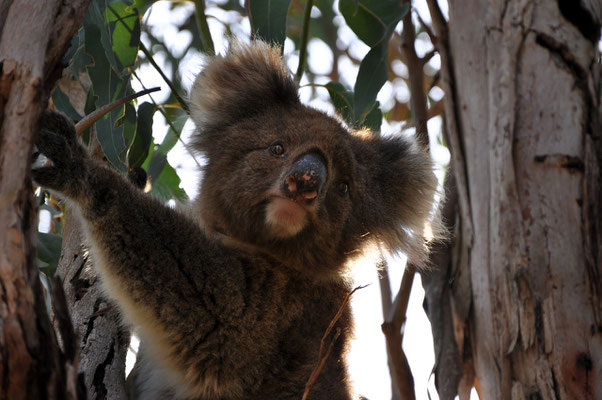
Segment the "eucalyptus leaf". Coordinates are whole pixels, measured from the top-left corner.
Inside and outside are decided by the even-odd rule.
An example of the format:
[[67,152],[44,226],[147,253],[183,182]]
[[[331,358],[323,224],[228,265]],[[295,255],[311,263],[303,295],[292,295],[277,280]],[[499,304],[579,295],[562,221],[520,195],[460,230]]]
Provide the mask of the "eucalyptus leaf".
[[57,110],[60,111],[66,115],[71,119],[76,122],[82,119],[82,117],[75,109],[71,103],[69,97],[62,91],[58,85],[54,89],[52,97],[52,101]]
[[189,116],[180,108],[166,108],[165,112],[171,124],[165,137],[160,145],[152,146],[144,166],[152,182],[154,183],[161,173],[164,167],[167,163],[167,154],[176,144],[181,134],[181,132]]
[[78,78],[81,72],[85,72],[87,66],[91,64],[92,60],[85,50],[85,32],[83,27],[78,30],[78,31],[72,38],[70,46],[63,59],[63,65],[70,65],[70,70],[75,77]]
[[292,0],[249,0],[249,7],[252,29],[255,35],[268,42],[277,43],[283,48],[286,35],[286,25],[288,10]]
[[153,182],[150,194],[155,197],[161,200],[166,201],[173,199],[180,201],[186,201],[188,197],[185,192],[180,186],[181,181],[174,168],[166,162],[158,178]]
[[126,0],[118,1],[98,0],[92,2],[89,6],[84,25],[87,37],[90,33],[86,27],[92,24],[97,28],[94,34],[94,39],[98,39],[104,49],[105,55],[115,73],[122,79],[129,75],[127,68],[133,65],[137,55],[140,33],[140,23],[137,10],[131,8],[131,2]]
[[[100,32],[97,19],[89,12],[84,20],[85,38],[85,50],[93,59],[93,64],[87,68],[92,84],[92,91],[95,98],[94,104],[96,108],[108,104],[127,95],[129,90],[129,79],[123,79],[115,72],[105,54],[105,48],[101,45]],[[119,107],[105,115],[96,122],[96,129],[97,137],[106,156],[112,166],[122,172],[126,172],[126,164],[123,155],[128,146],[123,138],[123,127],[116,122],[124,115],[124,107]]]
[[366,115],[372,108],[378,93],[388,78],[387,59],[387,43],[385,42],[371,49],[361,62],[358,74],[354,88],[354,107],[353,120],[362,122]]
[[129,149],[127,156],[129,169],[130,168],[141,166],[146,159],[149,153],[149,149],[152,142],[152,129],[153,117],[156,107],[153,103],[145,102],[139,106],[138,111],[137,123],[135,132],[135,136]]
[[171,108],[166,108],[165,111],[167,117],[171,123],[167,133],[159,147],[157,151],[166,154],[174,147],[181,135],[182,130],[185,124],[188,120],[188,115],[185,111],[180,108],[173,107]]
[[375,132],[380,132],[380,130],[382,123],[383,116],[382,112],[380,108],[380,104],[377,100],[371,110],[366,116],[363,121],[361,125],[365,127],[370,129]]
[[341,83],[337,82],[330,82],[325,86],[328,90],[330,97],[337,112],[350,126],[355,126],[356,124],[353,119],[353,93],[349,90],[344,87]]
[[105,10],[106,26],[109,28],[111,49],[118,61],[119,73],[125,68],[133,66],[137,56],[140,40],[140,21],[137,9],[132,9],[129,2],[122,1],[109,4]]
[[396,25],[405,15],[409,10],[409,4],[396,0],[339,0],[339,10],[345,19],[348,25],[359,38],[371,48],[382,42],[388,42],[390,36]]
[[123,131],[123,135],[124,141],[126,146],[120,154],[119,158],[123,160],[128,160],[128,165],[129,167],[128,153],[136,136],[137,122],[137,113],[135,107],[129,103],[124,104],[124,113],[122,117],[118,120],[117,124],[122,127]]
[[134,0],[132,5],[129,7],[133,9],[137,9],[140,16],[143,16],[148,9],[156,2],[159,0]]

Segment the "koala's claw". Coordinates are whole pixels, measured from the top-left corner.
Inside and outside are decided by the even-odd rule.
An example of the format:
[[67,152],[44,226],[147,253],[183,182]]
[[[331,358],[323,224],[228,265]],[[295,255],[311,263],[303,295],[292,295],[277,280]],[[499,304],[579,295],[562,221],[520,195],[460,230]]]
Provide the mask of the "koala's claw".
[[73,157],[72,150],[69,146],[65,138],[61,135],[44,129],[39,132],[36,142],[39,152],[43,154],[58,167],[63,168],[68,166],[69,162]]
[[85,177],[87,152],[78,141],[73,123],[65,115],[52,111],[46,111],[41,120],[41,129],[36,140],[39,153],[43,154],[52,162],[52,166],[47,166],[32,169],[33,179],[42,186],[71,196],[81,185],[81,180]]

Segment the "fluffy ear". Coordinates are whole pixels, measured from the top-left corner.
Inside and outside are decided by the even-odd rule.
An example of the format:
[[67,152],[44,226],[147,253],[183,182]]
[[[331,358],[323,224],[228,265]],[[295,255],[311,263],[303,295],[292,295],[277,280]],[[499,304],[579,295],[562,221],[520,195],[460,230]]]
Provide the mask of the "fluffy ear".
[[357,137],[354,151],[363,176],[364,192],[361,196],[360,216],[362,225],[378,242],[384,244],[393,254],[402,250],[408,257],[409,261],[419,266],[426,266],[428,258],[428,240],[434,238],[441,238],[442,232],[438,214],[434,209],[435,195],[437,191],[437,180],[433,172],[433,164],[428,154],[409,139],[401,137],[391,137],[387,138],[368,136]]
[[259,114],[265,110],[278,105],[286,106],[298,103],[298,88],[282,58],[279,49],[259,40],[249,44],[234,40],[225,56],[217,56],[209,60],[205,68],[197,77],[190,94],[190,107],[192,119],[203,134],[218,130],[231,124]]

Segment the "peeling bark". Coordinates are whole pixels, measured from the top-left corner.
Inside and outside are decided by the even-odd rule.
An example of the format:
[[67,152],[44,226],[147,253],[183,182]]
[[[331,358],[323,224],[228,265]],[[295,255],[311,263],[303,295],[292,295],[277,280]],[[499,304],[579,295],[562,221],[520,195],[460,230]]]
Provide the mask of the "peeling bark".
[[470,285],[452,287],[455,306],[470,303],[472,308],[457,313],[466,329],[456,334],[464,338],[471,349],[479,394],[483,399],[602,399],[602,291],[600,251],[602,247],[600,211],[602,195],[600,188],[601,130],[601,66],[596,48],[600,36],[601,6],[593,1],[540,2],[529,0],[482,2],[471,0],[458,0],[450,3],[449,51],[454,57],[442,58],[443,68],[451,71],[452,93],[457,109],[459,146],[451,146],[452,153],[461,148],[463,159],[452,157],[460,194],[469,193],[469,212],[462,213],[460,224],[473,227],[472,240],[462,242],[459,254],[468,255],[464,262],[453,259],[453,269],[470,278]]
[[65,352],[61,351],[47,313],[38,274],[35,247],[35,235],[37,228],[37,217],[30,176],[30,156],[39,117],[46,106],[48,88],[54,86],[56,71],[62,70],[59,61],[82,20],[89,0],[78,0],[67,3],[56,0],[16,0],[11,2],[3,2],[0,9],[0,185],[0,398],[13,399],[75,399],[78,395],[76,388],[76,357],[65,344]]

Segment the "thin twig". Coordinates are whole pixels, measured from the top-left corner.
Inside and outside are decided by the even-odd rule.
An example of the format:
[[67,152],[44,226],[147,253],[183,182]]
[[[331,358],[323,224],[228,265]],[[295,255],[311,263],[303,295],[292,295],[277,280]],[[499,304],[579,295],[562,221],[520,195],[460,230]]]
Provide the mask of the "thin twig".
[[[401,35],[401,51],[404,55],[406,65],[408,69],[411,109],[413,122],[416,130],[416,138],[425,150],[429,148],[429,139],[427,125],[427,106],[426,97],[424,91],[424,79],[423,64],[417,54],[415,48],[415,29],[412,20],[412,15],[409,11],[403,18],[403,29]],[[411,5],[411,0],[405,0],[405,2]]]
[[396,297],[387,321],[388,322],[392,323],[395,329],[401,331],[406,319],[406,314],[409,302],[409,298],[416,270],[415,266],[408,264],[405,269],[401,282],[399,291]]
[[[379,259],[377,263],[377,268],[379,276],[379,283],[381,295],[381,299],[383,316],[383,320],[386,321],[390,314],[393,306],[392,301],[392,295],[387,261],[381,247],[379,245],[379,253],[380,251]],[[394,365],[395,361],[391,358],[391,354],[387,350],[387,358],[391,379],[392,400],[400,400],[398,384],[394,374]]]
[[[166,83],[171,89],[174,96],[183,109],[189,114],[189,108],[187,102],[180,96],[171,80],[166,76],[162,70],[155,61],[150,52],[142,42],[141,40],[139,43],[139,47],[145,55],[151,64],[157,71],[161,76]],[[113,13],[117,20],[121,22],[124,28],[130,33],[132,33],[132,31],[119,14],[110,6],[107,8]]]
[[116,108],[137,98],[151,93],[157,91],[162,90],[158,87],[153,87],[155,88],[146,89],[128,96],[121,98],[112,103],[105,105],[82,118],[75,126],[77,135],[80,136],[91,126],[102,117]]
[[326,351],[324,351],[326,344],[326,340],[330,334],[333,328],[342,315],[353,294],[358,290],[365,288],[367,285],[359,286],[355,288],[347,294],[336,314],[330,323],[321,340],[319,351],[317,364],[306,384],[302,399],[302,400],[306,400],[313,385],[320,374],[327,360],[336,341],[341,333],[340,328],[337,328],[330,342]]
[[436,53],[437,55],[437,50],[435,49],[433,49],[428,52],[422,57],[421,56],[420,61],[424,67],[433,57]]
[[410,293],[415,273],[415,268],[411,265],[407,265],[401,282],[400,288],[388,317],[382,325],[381,328],[385,336],[388,356],[391,361],[391,373],[395,382],[395,387],[398,391],[399,397],[404,400],[415,400],[415,395],[414,382],[410,367],[402,347],[403,337],[402,328],[405,322]]
[[314,0],[307,0],[304,16],[303,28],[300,47],[299,61],[298,68],[296,74],[296,78],[297,82],[300,82],[302,77],[305,60],[307,52],[307,47],[309,32],[309,27],[311,16],[311,8],[312,10]]
[[430,40],[434,47],[437,48],[437,38],[433,32],[430,26],[424,21],[419,12],[416,12],[416,15],[422,27],[429,37]]
[[142,42],[139,42],[140,48],[147,58],[151,64],[157,71],[161,76],[166,83],[171,89],[174,96],[184,111],[189,114],[190,112],[187,102],[181,97],[174,85],[171,81],[165,74],[155,61],[150,52]]

